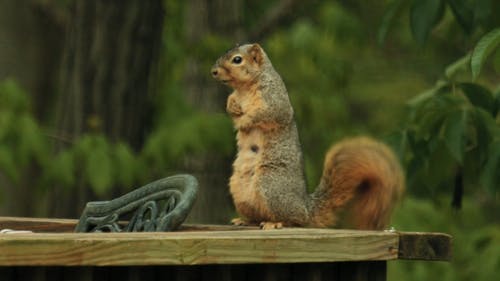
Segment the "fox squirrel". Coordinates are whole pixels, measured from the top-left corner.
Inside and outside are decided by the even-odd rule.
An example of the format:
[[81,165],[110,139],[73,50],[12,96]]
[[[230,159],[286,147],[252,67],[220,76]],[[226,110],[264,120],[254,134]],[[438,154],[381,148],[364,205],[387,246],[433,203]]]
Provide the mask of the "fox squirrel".
[[230,115],[237,131],[237,143],[238,153],[233,165],[233,172],[229,184],[236,209],[243,219],[238,218],[233,220],[233,224],[260,224],[261,228],[267,229],[291,226],[328,227],[339,226],[360,229],[382,229],[387,227],[393,207],[404,191],[404,178],[402,170],[395,156],[389,148],[383,144],[367,137],[359,137],[342,141],[331,148],[326,155],[323,174],[318,187],[312,194],[307,194],[303,158],[293,111],[285,85],[266,54],[259,44],[247,44],[233,48],[218,59],[211,71],[213,78],[234,89],[227,99],[227,111]]

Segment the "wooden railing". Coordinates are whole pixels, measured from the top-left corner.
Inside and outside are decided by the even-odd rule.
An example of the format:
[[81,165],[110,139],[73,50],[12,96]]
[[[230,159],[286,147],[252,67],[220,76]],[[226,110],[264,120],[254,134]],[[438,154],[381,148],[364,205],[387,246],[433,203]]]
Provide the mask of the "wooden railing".
[[176,232],[146,233],[72,233],[76,220],[13,218],[0,218],[0,229],[29,230],[35,233],[0,234],[0,276],[11,277],[4,280],[216,280],[386,280],[386,261],[400,259],[443,261],[451,259],[451,238],[448,234],[387,231],[364,231],[302,228],[288,228],[266,231],[250,227],[219,226],[213,225],[184,225]]

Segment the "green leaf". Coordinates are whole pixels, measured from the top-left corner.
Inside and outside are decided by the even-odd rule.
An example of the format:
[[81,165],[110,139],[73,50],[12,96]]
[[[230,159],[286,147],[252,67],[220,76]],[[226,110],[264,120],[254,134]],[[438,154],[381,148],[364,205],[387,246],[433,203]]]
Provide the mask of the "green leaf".
[[463,164],[463,160],[464,156],[466,139],[466,132],[468,120],[468,111],[465,109],[460,109],[454,111],[446,117],[442,127],[442,137],[447,147],[452,155],[459,164]]
[[0,110],[0,141],[1,141],[8,136],[11,132],[13,127],[16,127],[12,125],[15,123],[13,120],[16,120],[16,115],[12,112],[5,110]]
[[498,172],[500,169],[500,141],[498,140],[490,144],[489,155],[487,162],[484,167],[482,175],[480,180],[483,186],[489,191],[494,194],[495,192],[499,190],[500,182],[500,173]]
[[20,177],[19,170],[18,172],[19,167],[17,166],[12,153],[11,149],[8,147],[0,145],[0,168],[1,172],[4,172],[9,178],[11,180],[14,182],[18,181]]
[[405,168],[407,176],[407,180],[409,187],[419,187],[412,192],[422,192],[422,187],[428,187],[423,183],[423,179],[425,179],[425,175],[427,168],[428,163],[421,155],[415,155],[409,159]]
[[448,146],[447,144],[435,139],[433,147],[431,152],[426,159],[428,163],[424,179],[421,180],[431,187],[439,187],[443,182],[450,186],[456,170],[456,166],[457,161],[447,148]]
[[486,88],[478,84],[472,83],[459,83],[457,87],[460,87],[467,98],[473,105],[482,108],[493,115],[495,111],[495,100],[492,93]]
[[497,48],[497,50],[494,55],[493,60],[493,66],[496,74],[500,74],[500,52]]
[[17,150],[17,154],[19,163],[24,166],[31,161],[36,160],[42,167],[49,158],[50,149],[45,137],[43,135],[35,120],[31,117],[27,115],[24,115],[17,118],[16,131],[17,129],[16,136],[17,141],[15,147]]
[[29,107],[29,99],[27,94],[21,86],[13,79],[7,79],[0,82],[0,110],[5,108],[11,111],[18,113],[27,111]]
[[409,140],[408,139],[408,134],[407,130],[400,130],[402,131],[397,131],[393,133],[386,138],[386,141],[390,146],[399,158],[402,162],[403,161],[405,157],[404,158],[407,149]]
[[474,12],[468,1],[460,0],[447,0],[448,3],[457,21],[464,30],[465,32],[469,34],[473,31],[474,27]]
[[464,165],[462,169],[463,180],[464,186],[471,186],[477,185],[479,176],[481,173],[486,153],[487,153],[488,145],[483,147],[477,145],[473,147],[469,147],[469,144],[467,144],[466,152],[464,156]]
[[396,17],[401,11],[404,6],[403,4],[407,3],[409,1],[407,0],[397,0],[390,2],[384,12],[381,23],[378,30],[377,39],[379,45],[382,45],[385,41],[388,32],[394,21]]
[[426,41],[433,27],[440,21],[443,16],[444,12],[444,0],[414,0],[410,9],[410,22],[412,33],[414,38],[419,44],[423,45]]
[[494,0],[474,0],[474,18],[477,23],[485,30],[490,30],[499,26],[500,26],[500,19],[497,15],[500,8],[500,1]]
[[137,174],[137,169],[136,160],[132,151],[128,146],[123,143],[118,143],[114,149],[114,153],[115,157],[114,161],[115,165],[114,170],[115,170],[115,174],[119,183],[125,186],[130,188],[133,183],[135,179],[135,175]]
[[468,71],[470,67],[470,59],[471,55],[469,52],[468,54],[449,65],[445,70],[445,76],[450,80],[455,80],[455,78],[459,73],[464,71]]
[[[477,185],[478,183],[488,186],[495,180],[490,176],[481,176],[484,171],[484,164],[487,162],[492,162],[491,157],[495,157],[491,150],[494,140],[500,136],[499,132],[499,128],[491,114],[482,108],[480,107],[475,107],[470,113],[471,126],[469,132],[470,139],[468,139],[466,157],[464,163],[464,176],[467,182],[473,185]],[[494,165],[490,163],[489,166]]]
[[497,48],[500,43],[500,27],[493,30],[482,37],[477,44],[474,49],[472,53],[471,60],[471,67],[473,79],[476,79],[479,75],[484,64],[488,56],[493,53],[493,51]]
[[442,93],[434,96],[413,109],[411,113],[411,121],[417,137],[427,140],[438,135],[448,114],[455,110],[463,104],[465,98],[454,96],[450,92],[446,91]]
[[70,150],[66,150],[56,155],[53,160],[47,163],[46,172],[44,173],[45,181],[49,184],[53,184],[54,182],[63,186],[69,188],[73,187],[75,180],[75,164],[74,157]]
[[407,105],[413,108],[419,107],[420,106],[436,95],[447,91],[451,88],[449,83],[441,80],[437,82],[435,86],[430,89],[423,92],[414,97],[407,102]]
[[493,115],[495,118],[500,111],[500,90],[499,88],[495,94],[494,93],[495,105],[495,110]]
[[495,136],[498,135],[498,131],[499,129],[494,119],[490,113],[478,107],[473,112],[471,119],[473,123],[473,137],[471,140],[471,144],[472,148],[477,148],[476,153],[482,164],[489,156],[488,150],[490,143],[494,141]]
[[291,40],[293,47],[298,48],[309,48],[310,44],[314,41],[316,29],[313,27],[312,23],[306,20],[298,20],[293,26],[290,31],[291,33]]
[[101,136],[84,136],[81,140],[76,149],[79,156],[83,161],[84,174],[88,182],[92,188],[97,194],[102,196],[111,186],[113,182],[112,165],[111,155],[109,146],[105,138]]
[[99,195],[103,195],[109,189],[112,182],[111,171],[111,162],[109,157],[103,150],[99,150],[90,154],[87,160],[87,164],[86,169],[88,179],[90,184],[95,192]]

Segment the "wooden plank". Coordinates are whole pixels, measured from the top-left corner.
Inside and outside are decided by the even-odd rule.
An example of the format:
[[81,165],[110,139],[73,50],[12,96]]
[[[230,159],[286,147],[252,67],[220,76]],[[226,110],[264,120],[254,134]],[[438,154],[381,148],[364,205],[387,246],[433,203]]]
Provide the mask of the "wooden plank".
[[[14,234],[0,236],[0,265],[37,265],[36,258],[31,254],[38,254],[39,264],[62,265],[136,265],[175,264],[223,264],[305,262],[329,262],[333,261],[406,259],[415,260],[451,260],[451,236],[441,233],[353,231],[349,230],[290,228],[273,231],[262,231],[255,227],[241,227],[225,225],[183,225],[179,231],[167,233],[76,234],[72,233],[77,220],[0,217],[0,229],[29,230],[42,233],[24,235]],[[137,251],[143,252],[151,248],[151,256],[143,260],[136,260],[120,256]],[[65,262],[61,253],[65,251],[72,254],[67,257],[73,258]],[[108,260],[99,258],[102,252],[106,252]],[[45,259],[45,253],[54,256],[50,260]],[[127,245],[134,245],[134,250],[128,250]],[[23,255],[33,258],[23,261]],[[13,253],[10,257],[6,257],[8,252]]]
[[256,230],[232,231],[202,231],[159,233],[104,233],[82,234],[78,233],[64,234],[43,233],[25,234],[8,234],[0,235],[0,265],[63,265],[70,266],[95,265],[99,266],[136,265],[231,264],[254,263],[283,263],[374,260],[388,260],[397,258],[398,234],[385,232],[292,228],[268,231]]
[[[25,230],[30,230],[36,232],[63,233],[73,233],[78,220],[72,219],[60,219],[38,218],[12,217],[0,217],[0,229]],[[183,224],[179,229],[179,231],[223,231],[260,229],[258,227],[246,226],[220,225],[192,224]],[[120,223],[124,224],[127,222],[122,222]]]
[[452,254],[452,238],[449,234],[437,233],[407,232],[400,232],[399,235],[400,239],[398,253],[398,259],[413,260],[443,260],[447,261],[451,260]]
[[0,230],[4,229],[21,230],[30,230],[36,232],[55,232],[59,233],[63,232],[73,232],[77,222],[77,220],[71,219],[57,219],[35,218],[8,217],[0,217]]

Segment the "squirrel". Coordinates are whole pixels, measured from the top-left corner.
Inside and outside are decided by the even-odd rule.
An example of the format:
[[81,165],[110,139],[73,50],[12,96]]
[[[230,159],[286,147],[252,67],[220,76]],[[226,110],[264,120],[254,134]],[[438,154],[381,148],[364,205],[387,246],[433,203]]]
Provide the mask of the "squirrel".
[[404,174],[397,158],[389,147],[380,142],[367,137],[360,137],[344,140],[332,146],[326,155],[323,172],[319,185],[311,195],[307,191],[303,157],[293,110],[283,80],[273,67],[269,58],[260,45],[256,43],[238,46],[230,50],[217,60],[211,71],[212,77],[235,90],[228,96],[226,110],[232,118],[236,132],[237,153],[229,183],[230,191],[237,211],[242,218],[233,219],[231,223],[239,225],[260,225],[264,229],[280,228],[285,226],[324,227],[347,227],[357,229],[366,229],[379,230],[387,227],[394,206],[404,191]]

